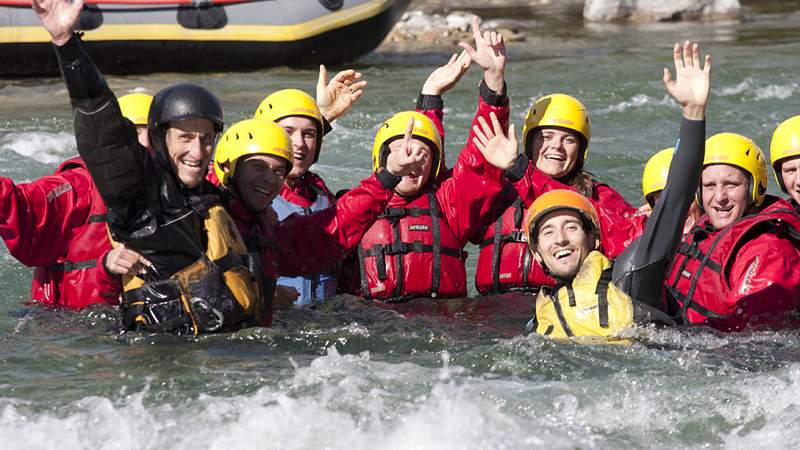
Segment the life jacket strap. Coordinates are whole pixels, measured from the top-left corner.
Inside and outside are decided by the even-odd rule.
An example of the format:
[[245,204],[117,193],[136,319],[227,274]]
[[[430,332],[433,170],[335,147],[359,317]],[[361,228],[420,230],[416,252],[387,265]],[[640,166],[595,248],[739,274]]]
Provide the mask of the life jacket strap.
[[[378,257],[379,259],[387,255],[395,255],[413,253],[433,253],[434,246],[430,244],[425,244],[420,241],[415,241],[410,243],[402,242],[394,242],[390,244],[379,244],[375,245],[371,248],[363,250],[364,256],[369,257]],[[445,255],[461,259],[466,259],[468,253],[464,250],[445,247],[441,247],[441,253]]]
[[94,268],[97,266],[97,262],[96,258],[91,260],[81,261],[75,262],[67,260],[60,263],[53,264],[47,267],[50,272],[59,272],[57,271],[69,272]]
[[597,285],[596,292],[598,299],[598,314],[600,327],[605,328],[609,328],[609,315],[608,292],[609,282],[611,281],[613,269],[609,268],[602,272]]
[[387,219],[398,219],[403,218],[408,216],[413,217],[427,216],[431,216],[431,209],[429,208],[410,207],[410,208],[388,207],[377,217]]

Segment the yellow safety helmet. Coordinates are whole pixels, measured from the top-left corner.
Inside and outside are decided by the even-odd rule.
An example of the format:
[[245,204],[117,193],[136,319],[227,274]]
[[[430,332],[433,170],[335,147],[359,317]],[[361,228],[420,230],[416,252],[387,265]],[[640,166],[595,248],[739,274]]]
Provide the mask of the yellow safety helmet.
[[266,97],[259,105],[255,113],[254,118],[277,122],[284,118],[295,116],[305,117],[314,121],[317,128],[316,153],[314,163],[318,160],[321,148],[323,133],[324,135],[323,116],[315,100],[308,94],[298,89],[284,89],[275,92]]
[[432,148],[434,158],[430,180],[435,179],[439,173],[444,155],[438,130],[432,120],[423,114],[413,111],[404,111],[396,114],[381,124],[375,138],[372,151],[373,170],[377,171],[385,162],[385,158],[388,151],[388,143],[404,136],[410,120],[415,119],[412,131],[412,137],[427,141]]
[[652,156],[647,162],[644,168],[642,178],[642,190],[644,198],[651,208],[655,206],[652,195],[664,189],[667,179],[670,166],[674,151],[674,147],[670,147],[659,151]]
[[788,119],[780,124],[775,131],[772,138],[770,146],[770,154],[771,162],[777,182],[783,191],[787,192],[782,179],[780,165],[784,159],[797,156],[800,156],[800,114]]
[[[715,134],[706,140],[703,167],[716,164],[727,164],[744,170],[751,177],[751,199],[755,206],[760,206],[764,200],[767,188],[767,170],[766,159],[761,150],[752,140],[739,134],[726,132]],[[702,197],[698,194],[698,204],[702,206]]]
[[531,234],[536,232],[539,223],[545,215],[553,211],[564,209],[568,209],[578,212],[582,217],[588,232],[594,230],[599,231],[599,221],[597,213],[591,202],[584,196],[574,191],[563,189],[558,189],[549,191],[536,198],[527,211],[525,219],[525,229],[528,240],[528,244],[532,249],[535,244],[537,236]]
[[[222,184],[228,185],[234,178],[238,160],[242,157],[255,154],[269,155],[284,159],[291,168],[292,162],[292,147],[288,136],[284,129],[274,122],[257,119],[248,119],[239,122],[230,127],[222,136],[217,145],[214,160],[214,167],[215,173]],[[227,163],[230,170],[225,174],[223,167]]]
[[533,133],[536,129],[544,127],[560,127],[576,132],[583,138],[583,156],[578,159],[576,168],[581,168],[587,156],[589,143],[591,135],[591,125],[588,113],[584,105],[577,99],[569,95],[556,93],[545,96],[537,100],[529,110],[526,117],[522,132],[523,146],[526,155],[532,159],[532,149]]
[[118,98],[118,101],[122,115],[130,120],[135,125],[147,126],[148,122],[148,116],[151,104],[153,100],[153,96],[145,93],[131,93]]

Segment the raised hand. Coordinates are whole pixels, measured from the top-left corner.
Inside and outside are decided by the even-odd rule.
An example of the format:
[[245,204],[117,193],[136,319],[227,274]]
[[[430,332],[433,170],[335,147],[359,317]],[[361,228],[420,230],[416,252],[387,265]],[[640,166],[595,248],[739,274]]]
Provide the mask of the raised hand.
[[362,74],[352,69],[345,70],[340,72],[329,81],[326,66],[320,65],[318,82],[316,88],[316,101],[324,117],[330,122],[332,122],[342,115],[363,95],[363,88],[367,85],[367,81],[361,80]]
[[64,45],[71,37],[79,16],[84,4],[84,0],[32,0],[32,7],[45,28],[51,36],[53,43],[58,46]]
[[487,86],[494,91],[499,93],[503,87],[503,80],[506,61],[506,51],[504,41],[502,35],[493,31],[486,31],[481,34],[478,17],[474,16],[472,20],[472,30],[475,43],[475,48],[464,42],[459,42],[459,46],[466,50],[469,54],[473,61],[484,69],[484,80]]
[[441,95],[452,88],[463,76],[467,71],[472,61],[469,53],[465,50],[458,54],[454,53],[446,64],[437,68],[429,75],[424,84],[421,93],[427,95]]
[[387,157],[386,170],[396,176],[404,176],[409,174],[414,171],[421,174],[424,164],[430,155],[421,148],[411,145],[412,133],[415,119],[411,118],[405,132],[401,142],[401,146],[394,150],[390,151]]
[[145,272],[147,267],[153,266],[149,261],[138,253],[125,247],[123,243],[108,252],[104,260],[105,265],[108,272],[118,275],[130,275],[132,276],[141,274]]
[[515,133],[515,128],[514,124],[510,124],[507,136],[496,115],[492,112],[490,118],[492,123],[491,127],[482,117],[478,117],[479,125],[473,125],[474,138],[473,136],[473,142],[478,148],[490,164],[502,170],[506,170],[510,168],[519,156],[518,151],[518,144]]
[[676,76],[674,80],[669,70],[664,67],[663,81],[668,93],[683,107],[683,114],[687,119],[700,120],[705,117],[705,111],[709,97],[710,85],[711,55],[706,55],[703,68],[700,63],[700,50],[698,44],[686,40],[683,44],[675,43],[673,53]]

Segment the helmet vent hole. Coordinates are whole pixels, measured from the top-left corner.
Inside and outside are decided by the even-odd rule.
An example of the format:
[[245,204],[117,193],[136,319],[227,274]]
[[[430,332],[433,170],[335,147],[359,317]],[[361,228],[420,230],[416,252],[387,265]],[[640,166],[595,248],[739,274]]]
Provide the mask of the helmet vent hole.
[[237,140],[241,139],[240,138],[237,132],[235,135]]
[[746,156],[749,156],[750,152],[750,149],[748,148],[745,153]]
[[253,136],[252,133],[248,132],[249,138],[251,140],[253,140]]

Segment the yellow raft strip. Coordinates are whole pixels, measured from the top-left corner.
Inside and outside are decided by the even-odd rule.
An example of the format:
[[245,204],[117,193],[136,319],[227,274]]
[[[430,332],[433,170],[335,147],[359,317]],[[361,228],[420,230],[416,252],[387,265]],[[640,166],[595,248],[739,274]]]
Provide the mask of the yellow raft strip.
[[[308,21],[292,25],[228,25],[221,29],[213,30],[200,30],[188,29],[178,24],[115,24],[103,25],[97,29],[86,31],[83,40],[88,41],[221,41],[277,42],[297,41],[350,25],[378,15],[390,7],[394,0],[373,0],[344,10],[330,13]],[[20,27],[0,27],[0,44],[27,43],[50,43],[51,37],[42,26],[22,26]]]

